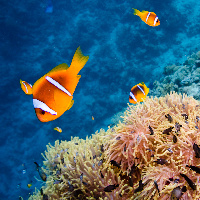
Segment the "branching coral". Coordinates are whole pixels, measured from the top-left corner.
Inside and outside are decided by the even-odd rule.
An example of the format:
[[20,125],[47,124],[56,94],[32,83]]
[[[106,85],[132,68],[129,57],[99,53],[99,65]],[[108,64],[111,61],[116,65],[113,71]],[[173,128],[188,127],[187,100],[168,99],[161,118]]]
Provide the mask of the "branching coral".
[[192,199],[200,199],[199,169],[194,167],[200,167],[200,134],[199,130],[200,126],[200,110],[199,102],[192,98],[185,95],[179,95],[175,92],[160,98],[147,98],[145,102],[134,106],[130,104],[123,117],[123,121],[113,128],[109,128],[105,133],[104,129],[85,140],[74,138],[70,141],[56,141],[54,146],[49,144],[45,153],[44,170],[47,175],[46,185],[42,187],[42,193],[38,191],[28,199],[43,199],[45,194],[50,199],[123,199],[183,199],[187,200]]

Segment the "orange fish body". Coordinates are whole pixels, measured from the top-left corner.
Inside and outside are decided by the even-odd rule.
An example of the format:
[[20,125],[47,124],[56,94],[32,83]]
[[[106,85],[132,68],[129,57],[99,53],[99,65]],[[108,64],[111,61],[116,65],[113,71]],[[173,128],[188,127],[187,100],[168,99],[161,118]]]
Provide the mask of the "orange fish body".
[[137,15],[141,18],[142,22],[143,21],[150,26],[154,26],[153,27],[160,25],[160,22],[157,16],[154,12],[144,11],[144,9],[141,13],[139,10],[132,8],[134,9],[134,13],[132,14]]
[[135,104],[139,102],[141,102],[145,100],[147,95],[149,92],[149,88],[147,88],[147,87],[144,83],[140,83],[138,84],[133,87],[132,87],[131,91],[129,95],[129,102]]
[[52,70],[36,81],[32,88],[33,99],[33,103],[37,117],[42,122],[46,122],[54,120],[61,116],[64,112],[72,107],[73,103],[73,94],[81,76],[77,74],[84,66],[90,57],[84,56],[81,51],[80,46],[76,51],[72,60],[70,67],[65,63],[61,64],[54,68]]

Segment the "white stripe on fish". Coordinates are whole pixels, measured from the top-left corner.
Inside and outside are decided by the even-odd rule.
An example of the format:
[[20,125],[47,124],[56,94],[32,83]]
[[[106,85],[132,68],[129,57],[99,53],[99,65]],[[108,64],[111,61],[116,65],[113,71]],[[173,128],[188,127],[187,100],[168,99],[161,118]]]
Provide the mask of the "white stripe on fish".
[[137,85],[140,90],[141,90],[144,95],[145,95],[145,93],[143,89],[138,85]]
[[56,112],[50,108],[44,103],[40,101],[37,99],[33,99],[33,104],[34,108],[38,108],[44,111],[48,112],[53,115],[57,115],[57,112]]
[[61,90],[70,96],[72,96],[70,92],[67,90],[61,85],[56,81],[50,77],[48,76],[45,77],[47,81],[48,81],[59,89]]
[[137,102],[137,100],[132,92],[130,92],[130,96],[132,97],[135,102]]

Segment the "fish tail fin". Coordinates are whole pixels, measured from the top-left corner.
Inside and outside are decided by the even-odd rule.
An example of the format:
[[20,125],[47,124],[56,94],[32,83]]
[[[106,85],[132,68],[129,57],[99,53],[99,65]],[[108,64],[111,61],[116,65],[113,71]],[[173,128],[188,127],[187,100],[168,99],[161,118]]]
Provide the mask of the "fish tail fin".
[[134,8],[133,7],[134,13],[132,14],[137,15],[141,14],[140,13],[140,11]]
[[75,53],[73,58],[69,69],[68,68],[68,72],[70,71],[72,73],[76,75],[79,73],[79,72],[84,66],[88,60],[89,58],[89,56],[85,56],[83,55],[81,50],[80,47],[78,47]]

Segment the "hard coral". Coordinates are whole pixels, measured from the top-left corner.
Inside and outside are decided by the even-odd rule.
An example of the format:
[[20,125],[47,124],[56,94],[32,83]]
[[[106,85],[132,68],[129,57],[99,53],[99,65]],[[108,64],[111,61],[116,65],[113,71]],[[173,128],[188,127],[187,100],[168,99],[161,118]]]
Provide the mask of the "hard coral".
[[110,199],[180,199],[200,199],[199,167],[200,155],[200,134],[199,130],[200,126],[200,113],[199,102],[192,98],[185,95],[179,95],[175,92],[160,98],[147,98],[145,102],[135,106],[129,105],[129,106],[123,117],[123,121],[113,128],[109,128],[106,132],[102,130],[91,137],[85,140],[74,138],[70,141],[55,142],[55,146],[48,145],[45,153],[44,170],[47,175],[46,185],[42,187],[42,192],[38,191],[32,196],[29,199],[61,199],[99,199],[103,200]]

